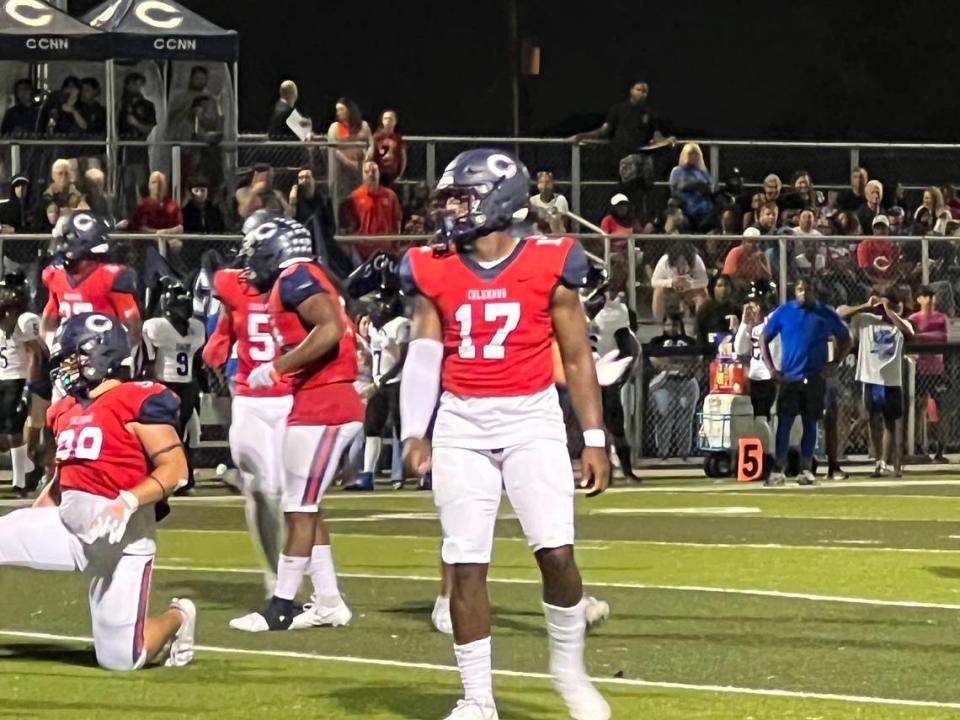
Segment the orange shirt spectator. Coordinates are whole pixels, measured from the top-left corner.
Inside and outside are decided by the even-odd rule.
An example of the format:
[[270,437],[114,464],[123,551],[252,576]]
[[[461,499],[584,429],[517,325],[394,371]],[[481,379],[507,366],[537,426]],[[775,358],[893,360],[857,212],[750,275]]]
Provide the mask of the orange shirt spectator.
[[769,260],[757,243],[757,239],[761,234],[758,228],[749,228],[744,232],[742,243],[730,250],[726,257],[723,268],[722,273],[730,276],[738,286],[745,287],[754,281],[760,279],[771,279],[771,271]]
[[[398,197],[394,191],[381,185],[379,177],[379,168],[373,160],[364,162],[363,171],[363,183],[352,192],[344,208],[344,224],[350,233],[362,235],[379,235],[400,234],[402,218],[402,210]],[[381,248],[382,243],[368,243],[356,244],[357,252],[365,258],[374,251]]]

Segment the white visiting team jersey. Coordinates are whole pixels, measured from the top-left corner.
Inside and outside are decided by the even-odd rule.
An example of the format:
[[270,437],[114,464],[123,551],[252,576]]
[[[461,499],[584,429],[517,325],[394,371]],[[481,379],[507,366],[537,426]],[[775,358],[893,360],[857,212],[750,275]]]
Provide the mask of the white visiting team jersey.
[[896,327],[877,316],[869,313],[861,313],[854,316],[850,322],[851,331],[856,334],[858,345],[858,357],[856,375],[856,381],[891,387],[899,387],[903,385],[902,373],[904,344],[905,340],[902,332]]
[[618,349],[616,334],[621,329],[630,329],[629,314],[627,306],[618,300],[608,301],[604,306],[590,322],[589,328],[591,344],[598,355],[603,356],[612,351]]
[[191,318],[186,336],[181,335],[167,319],[162,317],[148,319],[143,326],[142,334],[148,362],[155,359],[155,371],[156,379],[168,383],[182,383],[193,382],[193,362],[195,354],[205,344],[205,327],[197,318]]
[[[735,351],[738,355],[750,358],[748,373],[748,379],[762,381],[771,380],[772,376],[762,357],[760,341],[765,329],[766,318],[756,325],[751,326],[746,323],[740,323],[735,337],[734,346]],[[780,336],[778,335],[769,343],[772,360],[778,369],[781,365],[781,355]]]
[[[411,328],[410,320],[404,317],[398,317],[389,321],[380,329],[370,326],[369,333],[370,348],[372,356],[372,372],[374,380],[379,384],[381,378],[393,369],[399,361],[401,345],[409,341]],[[388,384],[395,383],[401,381],[398,373]]]
[[35,313],[25,312],[19,316],[13,331],[9,337],[0,329],[0,381],[11,380],[22,380],[27,378],[27,354],[25,346],[29,342],[39,340],[39,329],[40,319]]

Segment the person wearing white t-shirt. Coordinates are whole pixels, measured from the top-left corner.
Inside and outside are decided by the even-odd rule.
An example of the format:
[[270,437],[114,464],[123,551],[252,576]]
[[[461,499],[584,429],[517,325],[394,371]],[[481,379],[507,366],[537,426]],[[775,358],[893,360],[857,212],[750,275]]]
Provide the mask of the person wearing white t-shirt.
[[553,174],[547,171],[542,171],[537,173],[537,183],[538,193],[530,197],[530,203],[534,212],[546,226],[551,234],[563,234],[567,232],[567,226],[566,215],[569,211],[569,206],[565,196],[554,192]]
[[[185,440],[187,427],[198,405],[199,397],[199,387],[194,375],[194,363],[197,352],[202,349],[206,336],[204,324],[193,316],[193,298],[190,292],[179,283],[170,283],[160,297],[161,316],[149,319],[143,325],[142,336],[147,365],[152,365],[152,377],[165,385],[180,398],[179,432]],[[186,490],[193,486],[192,465]],[[188,462],[192,459],[188,448]]]
[[680,303],[685,303],[695,314],[709,298],[707,291],[709,282],[704,262],[691,243],[680,241],[675,241],[670,243],[666,252],[659,259],[653,271],[651,282],[653,290],[652,305],[653,315],[656,320],[661,320],[668,314],[677,310]]
[[886,477],[899,476],[902,457],[901,439],[897,429],[897,421],[903,417],[904,408],[903,387],[903,363],[904,343],[915,335],[912,325],[902,317],[903,304],[897,291],[891,288],[882,298],[874,296],[860,306],[842,306],[837,310],[841,318],[849,318],[851,331],[858,344],[856,379],[863,384],[863,397],[865,408],[869,416],[871,438],[876,458],[874,477]]
[[40,318],[34,313],[26,312],[27,302],[26,288],[0,282],[0,451],[10,451],[14,490],[22,497],[27,493],[27,474],[33,469],[23,437],[23,430],[27,414],[27,404],[23,394],[27,381],[33,377],[39,369],[42,356],[39,332]]

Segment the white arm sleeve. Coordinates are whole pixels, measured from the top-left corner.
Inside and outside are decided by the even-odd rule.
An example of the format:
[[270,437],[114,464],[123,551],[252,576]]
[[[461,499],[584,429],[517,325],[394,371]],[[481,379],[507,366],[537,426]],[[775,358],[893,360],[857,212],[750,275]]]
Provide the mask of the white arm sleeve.
[[407,355],[401,374],[400,399],[401,431],[401,440],[425,437],[436,406],[439,393],[441,368],[443,356],[443,344],[437,340],[423,338],[414,340],[409,343]]

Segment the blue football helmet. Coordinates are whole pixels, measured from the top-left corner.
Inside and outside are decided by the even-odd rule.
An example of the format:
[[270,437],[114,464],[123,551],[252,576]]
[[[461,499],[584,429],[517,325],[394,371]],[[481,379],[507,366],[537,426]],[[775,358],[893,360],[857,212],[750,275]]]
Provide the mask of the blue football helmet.
[[445,204],[439,233],[443,241],[453,242],[458,252],[468,252],[476,238],[508,228],[517,223],[525,221],[529,210],[530,176],[525,166],[500,149],[476,149],[460,153],[446,168],[436,186],[438,199]]
[[81,313],[67,319],[56,332],[52,346],[50,360],[54,368],[51,373],[51,379],[55,385],[59,384],[65,393],[74,397],[84,397],[94,388],[106,379],[120,376],[123,371],[123,362],[130,356],[130,348],[124,327],[117,318],[99,313]]
[[193,315],[193,297],[190,291],[178,280],[174,278],[161,278],[163,290],[159,302],[162,315],[173,323],[188,323]]
[[303,225],[293,220],[277,215],[254,227],[245,235],[239,255],[244,263],[244,279],[262,293],[269,291],[283,269],[296,262],[313,260],[313,243],[311,234]]
[[110,226],[104,219],[88,211],[75,211],[58,223],[53,233],[57,241],[54,251],[61,256],[65,267],[72,270],[81,260],[107,260],[111,249],[109,236]]
[[285,217],[269,209],[258,209],[251,214],[244,220],[241,231],[244,236],[260,225],[270,220]]

